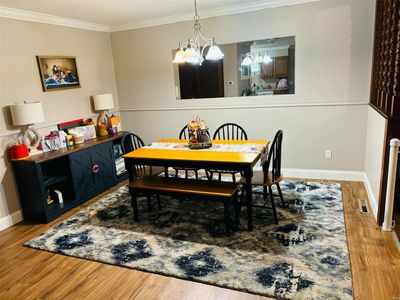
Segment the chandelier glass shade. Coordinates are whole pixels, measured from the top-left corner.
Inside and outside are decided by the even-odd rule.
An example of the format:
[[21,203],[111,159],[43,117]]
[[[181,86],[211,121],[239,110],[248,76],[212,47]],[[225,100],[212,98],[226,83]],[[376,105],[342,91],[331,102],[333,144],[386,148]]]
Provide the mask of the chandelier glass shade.
[[[187,43],[179,43],[179,48],[174,57],[173,63],[188,63],[201,65],[203,63],[204,59],[209,60],[217,60],[222,59],[224,55],[213,37],[212,39],[204,37],[201,31],[201,25],[199,21],[200,19],[197,12],[197,2],[198,1],[194,0],[195,14],[193,19],[194,21],[194,33],[192,37],[188,39]],[[186,44],[185,50],[180,44]],[[205,55],[205,52],[208,47],[207,55]]]
[[250,53],[246,53],[246,55],[241,64],[243,66],[248,66],[252,64],[261,63],[267,64],[271,62],[272,62],[272,60],[270,56],[266,53],[263,54],[263,55],[259,53],[255,54]]

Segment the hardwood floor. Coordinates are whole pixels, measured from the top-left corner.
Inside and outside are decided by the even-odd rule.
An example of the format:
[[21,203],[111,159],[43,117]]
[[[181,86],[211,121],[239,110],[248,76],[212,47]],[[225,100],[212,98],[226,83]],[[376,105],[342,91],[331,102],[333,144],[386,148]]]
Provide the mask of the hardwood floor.
[[[31,224],[27,222],[22,222],[12,227],[0,232],[0,299],[161,299],[267,299],[262,297],[231,290],[124,268],[46,252],[23,247],[23,243],[43,232],[57,223],[76,213],[86,206],[96,201],[101,195],[95,198],[65,214],[56,220],[48,224]],[[357,199],[368,199],[362,182],[340,182],[342,186],[346,226],[350,255],[353,283],[353,292],[356,299],[400,299],[400,254],[394,242],[392,233],[382,232],[375,222],[371,214],[360,214]]]

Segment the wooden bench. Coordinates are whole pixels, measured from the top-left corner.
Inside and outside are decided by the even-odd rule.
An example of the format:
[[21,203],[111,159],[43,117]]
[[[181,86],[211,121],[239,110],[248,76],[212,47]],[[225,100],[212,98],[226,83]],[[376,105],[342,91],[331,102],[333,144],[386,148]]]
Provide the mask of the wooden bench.
[[238,222],[238,204],[237,197],[240,183],[201,180],[177,178],[154,176],[144,176],[128,184],[129,190],[132,198],[131,202],[134,214],[134,221],[138,222],[139,218],[138,214],[137,195],[139,193],[143,193],[148,196],[151,194],[160,195],[167,195],[171,196],[195,198],[220,201],[224,203],[224,216],[226,227],[226,233],[229,234],[231,230],[231,222],[229,205],[234,206],[235,214],[235,222]]

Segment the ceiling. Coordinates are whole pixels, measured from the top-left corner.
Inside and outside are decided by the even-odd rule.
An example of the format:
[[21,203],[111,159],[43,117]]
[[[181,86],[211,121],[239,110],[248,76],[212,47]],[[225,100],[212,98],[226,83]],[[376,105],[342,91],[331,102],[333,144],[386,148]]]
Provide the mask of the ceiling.
[[[0,0],[1,8],[9,8],[29,11],[38,13],[89,22],[108,26],[112,32],[113,31],[170,23],[186,20],[191,20],[193,16],[194,6],[193,0]],[[316,0],[261,0],[257,1],[251,0],[198,0],[198,6],[199,14],[201,18],[213,16],[224,15],[275,7],[314,1]]]

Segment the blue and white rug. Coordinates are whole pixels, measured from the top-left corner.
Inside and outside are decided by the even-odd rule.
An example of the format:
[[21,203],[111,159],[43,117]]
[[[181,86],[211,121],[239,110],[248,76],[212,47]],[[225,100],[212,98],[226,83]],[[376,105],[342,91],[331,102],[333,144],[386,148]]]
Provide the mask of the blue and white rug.
[[340,185],[335,183],[317,183],[284,181],[281,185],[287,206],[284,210],[276,196],[279,225],[274,224],[271,209],[253,208],[255,229],[252,233],[246,230],[246,208],[242,209],[241,223],[230,238],[224,235],[223,204],[207,201],[180,200],[162,197],[162,210],[158,210],[155,200],[153,211],[148,212],[146,198],[139,199],[140,223],[134,223],[128,190],[123,187],[111,193],[72,217],[25,244],[30,247],[67,255],[146,271],[277,298],[304,299],[352,299],[351,272],[346,238]]

